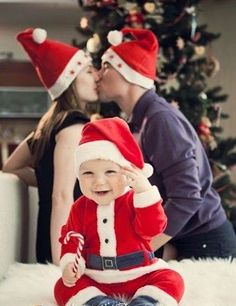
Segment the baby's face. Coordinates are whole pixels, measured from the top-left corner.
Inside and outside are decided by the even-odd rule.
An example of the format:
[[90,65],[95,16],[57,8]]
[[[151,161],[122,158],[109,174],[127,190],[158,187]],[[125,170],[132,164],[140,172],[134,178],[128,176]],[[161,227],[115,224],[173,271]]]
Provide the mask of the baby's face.
[[90,160],[82,163],[79,170],[79,179],[80,187],[82,192],[87,198],[91,199],[100,205],[107,205],[120,196],[125,192],[127,181],[125,176],[120,172],[121,168],[119,165],[109,160],[96,159],[94,160]]

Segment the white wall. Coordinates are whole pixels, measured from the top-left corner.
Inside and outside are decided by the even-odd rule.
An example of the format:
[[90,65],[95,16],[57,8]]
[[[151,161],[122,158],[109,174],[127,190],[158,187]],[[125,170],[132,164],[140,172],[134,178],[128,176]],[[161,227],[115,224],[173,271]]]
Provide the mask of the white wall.
[[203,1],[201,16],[200,20],[207,24],[209,31],[216,33],[221,33],[221,37],[212,44],[213,49],[213,53],[220,62],[221,67],[219,73],[208,81],[211,86],[218,85],[222,86],[222,93],[226,93],[229,94],[229,98],[225,104],[222,104],[224,112],[230,114],[230,120],[226,120],[222,121],[222,124],[225,129],[224,136],[229,136],[236,137],[236,110],[235,112],[236,104],[236,65],[235,61],[236,53],[236,41],[235,37],[236,27],[236,0],[230,0],[219,1],[214,0],[205,0]]
[[18,33],[30,27],[35,28],[37,27],[44,28],[48,31],[48,38],[57,39],[71,44],[72,38],[78,39],[80,36],[76,30],[76,26],[79,26],[81,10],[77,0],[50,0],[44,1],[40,0],[16,1],[14,4],[13,1],[0,1],[0,52],[7,51],[13,51],[15,59],[28,59],[15,38]]
[[[222,93],[228,94],[229,96],[228,100],[222,104],[223,112],[229,114],[231,118],[221,121],[222,127],[225,129],[221,136],[225,138],[230,137],[236,137],[236,65],[235,61],[236,53],[236,41],[235,37],[236,27],[236,0],[204,0],[201,6],[202,10],[199,17],[199,21],[207,24],[209,32],[221,33],[221,37],[212,44],[213,53],[220,62],[220,70],[215,77],[209,79],[209,87],[218,86],[222,86]],[[235,166],[232,172],[234,181],[236,181],[236,169]]]

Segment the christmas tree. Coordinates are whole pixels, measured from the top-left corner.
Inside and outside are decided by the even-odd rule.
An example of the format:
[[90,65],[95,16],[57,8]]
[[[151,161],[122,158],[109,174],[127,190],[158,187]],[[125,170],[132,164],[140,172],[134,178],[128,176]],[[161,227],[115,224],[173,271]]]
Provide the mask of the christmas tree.
[[[95,61],[99,66],[101,56],[108,47],[107,35],[110,30],[118,30],[125,26],[137,28],[150,28],[156,35],[160,45],[160,51],[157,61],[157,77],[155,82],[157,93],[164,97],[175,107],[179,108],[194,126],[207,152],[214,176],[214,186],[221,196],[223,205],[229,218],[236,229],[236,186],[231,179],[231,169],[236,163],[236,154],[234,150],[236,143],[236,138],[224,139],[222,133],[221,120],[229,118],[227,114],[223,113],[221,104],[227,101],[228,96],[222,92],[222,87],[208,88],[208,79],[215,75],[220,69],[220,63],[214,55],[211,43],[220,37],[220,33],[210,33],[207,29],[207,25],[198,25],[198,16],[201,12],[201,0],[186,0],[180,1],[174,0],[140,1],[105,0],[101,1],[81,0],[79,4],[83,14],[77,30],[85,37],[84,42],[79,44],[74,40],[74,44],[80,47],[86,47],[93,57]],[[119,108],[111,103],[110,105],[104,104],[101,110],[103,116],[119,115]]]

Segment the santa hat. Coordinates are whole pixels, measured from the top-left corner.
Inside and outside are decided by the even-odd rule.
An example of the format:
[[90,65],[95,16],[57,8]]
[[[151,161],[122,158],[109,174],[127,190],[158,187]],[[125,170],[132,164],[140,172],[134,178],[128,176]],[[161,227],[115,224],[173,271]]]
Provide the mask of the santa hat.
[[78,147],[76,151],[76,162],[77,176],[78,174],[80,165],[87,160],[100,159],[110,160],[122,166],[129,166],[132,164],[141,169],[146,177],[150,177],[154,171],[150,164],[145,164],[144,162],[142,153],[126,122],[118,117],[113,118],[107,118],[87,123],[82,130],[82,136]]
[[86,55],[84,51],[72,46],[60,42],[47,39],[47,32],[43,29],[38,28],[34,29],[30,28],[18,34],[17,39],[21,44],[30,57],[32,62],[41,81],[48,91],[53,101],[62,94],[71,84],[81,70],[91,62],[90,56]]
[[[152,88],[154,84],[154,80],[156,76],[156,72],[157,54],[159,46],[156,37],[152,31],[145,29],[124,28],[120,31],[110,31],[108,35],[108,40],[112,45],[104,54],[102,57],[102,62],[108,62],[128,81],[148,89]],[[125,35],[131,36],[131,39],[124,41]]]

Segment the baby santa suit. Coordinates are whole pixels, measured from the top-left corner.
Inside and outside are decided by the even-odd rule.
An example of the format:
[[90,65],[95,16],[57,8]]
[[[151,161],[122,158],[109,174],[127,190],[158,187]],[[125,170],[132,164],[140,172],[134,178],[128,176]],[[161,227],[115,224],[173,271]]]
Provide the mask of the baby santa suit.
[[93,201],[83,196],[74,203],[67,223],[62,229],[62,234],[60,240],[62,244],[61,263],[62,270],[68,262],[74,262],[78,246],[77,234],[84,236],[84,246],[79,261],[79,268],[82,275],[74,287],[66,287],[60,278],[55,286],[55,297],[59,305],[82,306],[90,299],[99,295],[124,295],[128,298],[140,295],[147,295],[157,299],[162,306],[178,305],[184,291],[184,284],[182,278],[176,271],[169,269],[167,263],[154,257],[149,243],[152,237],[163,232],[167,222],[161,203],[162,203],[157,187],[153,186],[151,190],[135,195],[132,190],[127,190],[127,192],[108,205],[99,205]]

